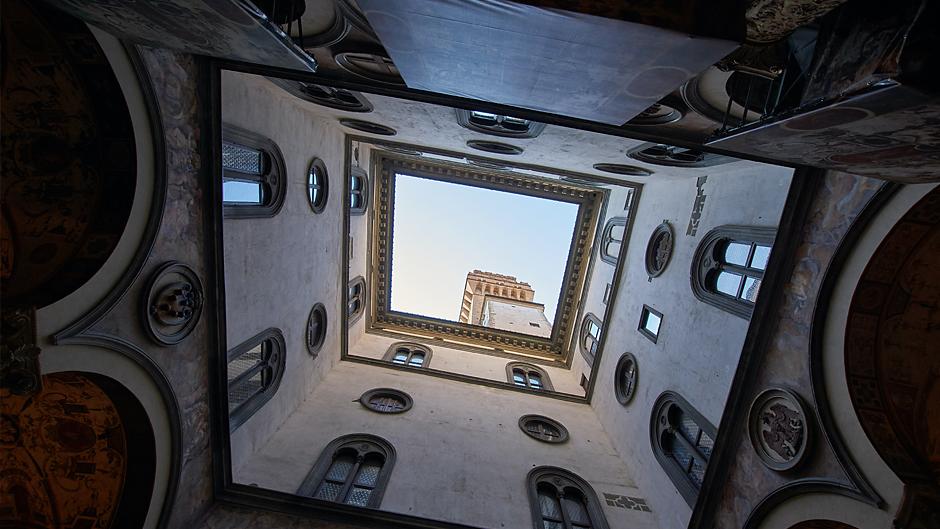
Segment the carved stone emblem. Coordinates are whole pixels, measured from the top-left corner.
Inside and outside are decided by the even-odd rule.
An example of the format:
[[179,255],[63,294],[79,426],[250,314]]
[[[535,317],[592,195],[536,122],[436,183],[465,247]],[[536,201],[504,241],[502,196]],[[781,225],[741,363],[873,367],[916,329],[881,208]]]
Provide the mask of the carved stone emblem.
[[160,345],[173,345],[179,343],[192,331],[199,319],[203,305],[203,292],[201,283],[193,270],[184,264],[175,261],[166,263],[153,273],[144,294],[142,312],[144,326],[152,338]]
[[780,471],[792,469],[803,461],[810,439],[810,424],[800,396],[789,390],[782,388],[769,388],[760,394],[753,402],[749,414],[749,431],[751,443],[764,464],[774,470]]
[[650,278],[656,277],[662,274],[669,262],[673,251],[674,243],[674,238],[672,229],[668,221],[664,221],[653,232],[647,245],[645,262],[647,272]]

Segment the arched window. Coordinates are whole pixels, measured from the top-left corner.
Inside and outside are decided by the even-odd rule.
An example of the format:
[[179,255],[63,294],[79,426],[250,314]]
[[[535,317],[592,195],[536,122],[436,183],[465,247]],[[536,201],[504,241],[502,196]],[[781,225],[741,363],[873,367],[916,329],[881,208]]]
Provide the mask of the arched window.
[[325,340],[328,323],[327,313],[325,307],[322,303],[316,303],[309,314],[305,336],[308,353],[312,356],[316,357]]
[[620,254],[620,250],[624,239],[627,221],[627,217],[614,217],[607,222],[602,233],[599,249],[600,260],[616,266]]
[[391,444],[377,436],[366,434],[353,434],[343,436],[331,442],[325,449],[298,489],[297,494],[321,500],[363,507],[376,508],[380,507],[382,498],[395,461],[395,451]]
[[227,353],[227,377],[230,430],[233,431],[264,405],[276,392],[284,372],[286,348],[283,335],[279,329],[270,328],[249,339]]
[[351,215],[361,215],[365,213],[368,207],[369,197],[369,181],[368,174],[362,169],[358,167],[352,167],[350,170],[350,197],[349,210]]
[[692,261],[691,282],[693,293],[699,300],[741,317],[749,318],[756,300],[775,236],[775,229],[744,226],[721,226],[710,231],[704,236],[695,253]]
[[361,275],[350,281],[348,288],[347,305],[348,325],[351,325],[357,321],[364,311],[365,301],[365,280]]
[[674,392],[668,391],[659,396],[653,407],[650,429],[651,442],[654,454],[676,487],[690,506],[694,506],[703,481],[706,468],[714,446],[714,441],[717,433],[715,427],[710,423],[684,399]]
[[506,368],[508,381],[516,386],[528,388],[534,390],[543,390],[554,391],[551,382],[546,372],[542,369],[534,365],[518,362],[510,362]]
[[428,367],[432,353],[431,349],[425,346],[419,344],[408,342],[398,342],[391,345],[385,354],[383,359],[394,364],[417,368]]
[[599,346],[603,325],[600,319],[596,317],[593,313],[589,313],[584,316],[582,321],[579,344],[581,352],[589,366],[593,366],[597,350]]
[[532,519],[534,529],[608,529],[608,525],[601,506],[592,488],[585,480],[566,470],[555,467],[537,467],[530,472],[527,478]]
[[497,136],[521,138],[532,138],[538,136],[545,127],[545,124],[519,118],[480,111],[473,111],[461,109],[456,109],[457,120],[460,125],[474,131]]
[[225,217],[236,218],[272,217],[280,211],[286,194],[286,172],[284,159],[279,148],[272,140],[233,125],[223,125],[221,151],[223,212]]
[[308,201],[314,213],[322,213],[326,206],[328,198],[328,174],[325,163],[319,158],[314,158],[310,165],[307,177]]

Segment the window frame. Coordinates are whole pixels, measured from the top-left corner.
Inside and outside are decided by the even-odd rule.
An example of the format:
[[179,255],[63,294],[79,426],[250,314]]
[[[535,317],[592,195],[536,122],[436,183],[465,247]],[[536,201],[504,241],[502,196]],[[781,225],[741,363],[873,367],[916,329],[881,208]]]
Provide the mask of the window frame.
[[[427,346],[413,342],[396,342],[390,345],[383,357],[383,360],[392,364],[415,369],[420,369],[427,368],[430,362],[433,351]],[[399,349],[408,349],[408,355],[404,364],[395,363],[394,359]],[[424,357],[423,363],[420,366],[411,364],[411,358],[415,352],[423,353]]]
[[514,119],[522,119],[500,114],[489,113],[496,116],[496,124],[492,125],[486,125],[478,123],[473,120],[473,112],[483,112],[479,111],[462,109],[455,109],[457,122],[461,126],[473,131],[494,136],[516,138],[534,138],[540,135],[546,126],[545,124],[526,119],[527,123],[525,130],[515,130],[505,127],[503,124],[507,118]]
[[[579,332],[579,349],[589,367],[593,367],[604,331],[603,321],[597,317],[594,313],[590,312],[583,316]],[[592,322],[599,328],[598,336],[589,335],[587,331],[588,324]],[[593,352],[586,344],[586,340],[590,336],[593,338],[594,346]]]
[[[249,175],[232,170],[226,170],[219,159],[222,189],[226,180],[255,181],[265,184],[271,189],[271,199],[262,205],[234,203],[226,204],[224,200],[224,190],[222,201],[223,218],[230,219],[259,218],[268,218],[276,216],[282,208],[285,200],[287,188],[287,176],[286,166],[283,155],[277,144],[272,140],[259,134],[229,123],[224,123],[222,127],[222,142],[234,144],[260,151],[266,155],[269,166],[263,175]],[[245,176],[241,178],[226,176],[226,172]]]
[[[645,304],[643,304],[637,330],[655,344],[658,342],[658,337],[660,333],[664,319],[663,314],[655,309]],[[656,332],[654,333],[646,328],[646,323],[648,320],[650,315],[654,315],[659,318],[660,322]]]
[[[370,434],[359,433],[341,436],[335,439],[326,446],[296,492],[297,495],[307,497],[321,502],[347,505],[354,508],[358,506],[346,504],[345,499],[355,479],[359,466],[364,458],[373,453],[377,453],[385,459],[365,508],[376,509],[380,507],[396,458],[396,453],[393,445],[383,438]],[[340,494],[345,500],[338,502],[314,498],[330,467],[337,456],[343,451],[355,451],[357,455],[357,462],[347,476]]]
[[[229,429],[232,433],[265,405],[277,392],[285,370],[287,349],[284,337],[281,331],[276,328],[268,328],[229,350],[226,355],[226,379],[225,406],[229,407],[229,394],[234,384],[248,380],[251,376],[268,368],[272,368],[272,373],[267,377],[268,383],[261,391],[256,393],[240,404],[234,409],[228,412]],[[229,364],[259,345],[263,348],[265,343],[273,344],[274,349],[259,364],[241,374],[232,380],[228,380],[228,368]]]
[[[522,362],[511,362],[506,365],[507,382],[514,387],[532,391],[555,391],[548,374],[544,369],[533,364]],[[524,370],[526,385],[524,386],[514,383],[514,369]],[[530,385],[530,372],[538,373],[541,381],[541,388],[537,388]]]
[[[630,403],[635,395],[639,380],[638,367],[636,356],[629,352],[625,352],[618,361],[614,373],[614,388],[616,399],[621,405],[626,406]],[[629,386],[623,385],[625,371],[632,365],[633,370],[629,382]]]
[[527,483],[532,525],[533,529],[544,529],[544,519],[540,506],[538,489],[542,483],[560,491],[558,504],[563,517],[561,522],[563,529],[572,529],[571,521],[567,518],[567,513],[561,500],[565,489],[574,488],[584,499],[584,507],[589,517],[592,529],[610,529],[602,506],[599,501],[593,487],[584,479],[570,471],[555,466],[539,466],[531,470],[527,476]]
[[[567,442],[570,437],[568,430],[565,426],[558,421],[542,415],[532,414],[528,414],[520,417],[518,424],[520,429],[525,435],[543,443],[554,444],[561,444]],[[560,433],[557,439],[552,439],[547,436],[542,436],[529,430],[527,427],[532,422],[541,422],[553,427]]]
[[[305,331],[305,340],[308,353],[313,357],[317,356],[325,341],[328,330],[329,318],[324,303],[315,303],[308,316]],[[315,316],[319,316],[322,323],[319,327],[319,334],[315,336],[311,335]]]
[[[668,433],[696,457],[703,462],[703,483],[708,470],[708,465],[711,455],[714,451],[714,443],[717,437],[717,429],[708,421],[678,393],[671,391],[665,391],[657,399],[652,408],[649,428],[651,445],[655,456],[676,488],[690,506],[694,508],[700,489],[688,474],[688,470],[681,468],[676,458],[666,451],[663,446],[663,436]],[[668,417],[672,406],[677,406],[683,413],[689,417],[699,430],[698,439],[694,444],[673,426],[668,423]],[[708,435],[712,441],[712,451],[707,455],[702,454],[698,446],[702,434]]]
[[[347,183],[349,189],[347,195],[349,202],[349,214],[353,216],[359,216],[363,215],[367,212],[369,205],[371,196],[370,189],[370,180],[368,172],[362,168],[357,166],[350,167]],[[362,187],[358,190],[354,190],[353,180],[357,178],[362,181]],[[353,194],[361,198],[359,207],[353,207]]]
[[[407,392],[392,388],[375,388],[366,391],[360,396],[359,401],[362,406],[373,412],[383,414],[398,414],[407,412],[412,408],[414,400]],[[392,396],[401,400],[403,404],[403,408],[398,410],[392,410],[380,409],[376,407],[371,403],[371,399],[377,396]]]
[[[357,322],[362,316],[365,311],[365,305],[368,300],[367,296],[365,280],[363,276],[357,276],[348,282],[346,294],[346,304],[347,328]],[[349,308],[355,297],[349,295],[349,291],[358,286],[360,289],[360,293],[358,297],[359,303],[359,307],[357,311],[351,314]]]
[[718,291],[712,279],[726,269],[743,276],[740,289],[745,283],[744,277],[755,277],[760,280],[766,273],[766,267],[762,270],[726,263],[720,255],[728,243],[737,242],[751,245],[750,256],[755,245],[771,247],[770,253],[773,254],[773,244],[776,237],[776,228],[738,225],[723,225],[712,229],[704,236],[695,251],[691,264],[690,278],[692,291],[696,298],[705,303],[745,319],[750,319],[755,304],[751,302]]
[[[306,195],[310,206],[314,214],[320,214],[325,210],[328,203],[329,195],[329,177],[325,162],[320,157],[314,157],[311,162],[308,168],[306,185],[307,191]],[[319,201],[312,200],[310,194],[315,185],[310,181],[316,169],[322,172],[322,181],[318,186],[321,192]]]
[[[599,258],[604,262],[616,267],[618,263],[620,254],[627,237],[627,232],[628,218],[626,217],[619,216],[608,219],[604,227],[598,246]],[[613,229],[618,226],[623,227],[624,232],[622,237],[619,241],[620,249],[614,256],[606,251],[610,243],[617,240],[611,236]]]

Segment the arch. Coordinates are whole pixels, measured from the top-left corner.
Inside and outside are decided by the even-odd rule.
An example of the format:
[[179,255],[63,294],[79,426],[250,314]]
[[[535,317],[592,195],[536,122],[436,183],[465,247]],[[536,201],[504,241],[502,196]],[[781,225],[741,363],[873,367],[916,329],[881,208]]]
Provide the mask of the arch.
[[329,194],[329,175],[324,161],[318,157],[314,157],[309,166],[307,177],[307,198],[312,211],[316,214],[322,213],[325,209],[328,202]]
[[747,226],[725,225],[714,228],[703,237],[694,254],[691,264],[690,278],[693,294],[701,301],[742,318],[750,319],[776,233],[774,228]]
[[349,215],[364,215],[369,207],[370,197],[370,181],[368,173],[363,169],[359,167],[350,167],[348,183],[349,187]]
[[[5,113],[3,136],[16,144],[16,148],[4,151],[3,211],[0,220],[0,243],[4,257],[0,277],[0,288],[5,308],[48,306],[74,293],[100,272],[116,250],[128,225],[135,197],[146,197],[150,188],[138,190],[138,169],[140,145],[125,92],[109,57],[87,25],[48,6],[27,2],[12,2],[4,6],[9,12],[3,20],[4,44],[4,79],[3,104],[23,111]],[[110,101],[109,106],[94,103],[100,100]],[[5,159],[15,151],[15,159]]]
[[609,529],[602,507],[593,489],[589,483],[572,472],[558,467],[548,466],[540,466],[531,470],[527,477],[527,485],[533,529],[543,529],[550,526],[562,529],[582,528],[599,529]]
[[297,491],[297,495],[362,507],[379,508],[396,459],[396,453],[393,445],[386,440],[376,435],[357,433],[342,436],[334,440],[325,447],[314,466],[310,470]]
[[0,523],[27,526],[51,524],[64,527],[91,521],[106,528],[117,520],[129,526],[141,527],[144,523],[154,487],[155,455],[153,429],[140,403],[131,392],[118,382],[106,376],[73,371],[43,375],[42,390],[27,397],[6,392],[0,402],[4,452],[2,472],[4,476],[0,488],[18,507],[0,514]]
[[622,244],[626,237],[626,227],[629,220],[625,217],[613,217],[607,221],[603,230],[599,246],[599,256],[601,260],[609,264],[616,266],[618,261]]
[[936,506],[940,504],[940,385],[940,359],[936,346],[940,341],[940,217],[940,188],[934,187],[897,221],[871,255],[854,289],[848,311],[844,343],[845,378],[851,402],[865,434],[882,459],[905,486],[904,497],[897,516],[897,525],[934,524],[940,516]]
[[507,380],[511,384],[518,387],[527,388],[533,390],[540,390],[553,391],[553,387],[547,372],[543,369],[537,366],[531,364],[520,362],[511,362],[506,365]]
[[394,342],[388,349],[383,357],[383,360],[395,364],[417,368],[428,368],[433,352],[430,348],[424,345],[412,342]]
[[603,323],[597,316],[592,313],[587,313],[582,320],[579,336],[579,350],[586,361],[589,367],[592,367],[598,350],[603,330]]
[[[126,389],[140,405],[153,432],[155,468],[154,484],[148,504],[140,509],[146,513],[146,520],[140,527],[147,529],[167,527],[171,516],[180,478],[182,455],[182,416],[176,395],[162,370],[139,348],[127,341],[106,335],[85,333],[69,339],[69,344],[65,346],[50,346],[43,349],[43,362],[42,367],[44,375],[65,372],[79,372],[86,376],[105,378]],[[126,394],[120,395],[115,399],[124,400],[131,398]]]
[[347,292],[347,326],[351,326],[361,317],[364,312],[366,301],[366,289],[365,280],[362,276],[358,276],[349,281]]

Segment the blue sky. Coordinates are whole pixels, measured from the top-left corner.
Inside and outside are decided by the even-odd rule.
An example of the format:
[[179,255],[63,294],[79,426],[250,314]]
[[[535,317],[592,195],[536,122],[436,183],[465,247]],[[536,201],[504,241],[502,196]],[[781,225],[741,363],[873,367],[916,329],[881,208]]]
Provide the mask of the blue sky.
[[578,209],[575,204],[438,181],[399,174],[396,178],[393,238],[391,306],[393,310],[454,321],[458,318],[466,274],[474,269],[515,276],[521,281],[529,283],[535,289],[535,301],[545,304],[546,317],[553,321]]

